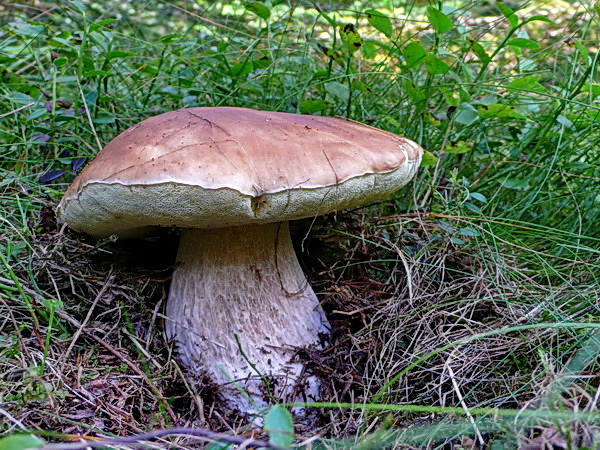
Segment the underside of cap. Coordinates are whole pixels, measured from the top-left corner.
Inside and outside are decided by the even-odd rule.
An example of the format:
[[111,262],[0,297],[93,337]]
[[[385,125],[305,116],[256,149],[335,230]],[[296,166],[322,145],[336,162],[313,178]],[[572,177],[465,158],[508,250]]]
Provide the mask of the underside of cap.
[[413,142],[390,133],[357,123],[335,118],[260,111],[238,108],[217,107],[180,110],[150,118],[124,132],[108,144],[84,170],[66,192],[57,210],[59,217],[73,228],[100,237],[112,234],[135,235],[138,230],[150,227],[167,227],[212,228],[288,220],[317,215],[370,202],[398,189],[411,179],[419,165],[423,149]]

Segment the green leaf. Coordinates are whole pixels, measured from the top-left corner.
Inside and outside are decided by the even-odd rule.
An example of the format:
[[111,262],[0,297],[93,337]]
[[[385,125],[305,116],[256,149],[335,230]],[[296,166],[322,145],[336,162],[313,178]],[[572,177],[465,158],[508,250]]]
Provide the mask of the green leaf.
[[244,2],[243,5],[246,10],[255,14],[265,20],[269,19],[271,14],[270,10],[267,6],[262,3],[258,2]]
[[44,115],[48,112],[45,108],[37,108],[39,109],[35,109],[26,119],[28,121],[32,121]]
[[539,83],[540,75],[529,75],[527,76],[519,77],[508,84],[508,89],[514,92],[517,91],[530,91],[542,93],[546,93],[546,89]]
[[473,52],[482,62],[487,63],[490,61],[490,57],[485,50],[478,42],[471,38],[467,38],[467,42],[469,43],[470,48]]
[[333,96],[344,102],[348,101],[350,93],[348,86],[336,81],[325,84],[325,88],[328,93]]
[[85,16],[86,12],[86,8],[82,2],[78,0],[71,0],[70,3],[76,7],[79,11],[81,14]]
[[428,72],[432,75],[441,74],[445,74],[450,70],[450,66],[438,57],[432,53],[428,53],[425,57],[425,65]]
[[453,24],[451,19],[445,14],[439,10],[431,6],[427,7],[427,16],[429,21],[434,28],[438,33],[445,33],[449,31],[453,28]]
[[365,11],[369,24],[389,38],[391,38],[393,33],[393,27],[389,18],[378,11],[371,9]]
[[504,187],[508,189],[512,189],[523,190],[528,188],[528,181],[525,179],[509,178],[507,178],[500,181],[500,184]]
[[9,436],[1,438],[0,441],[0,450],[20,450],[31,449],[39,447],[43,445],[44,441],[38,437],[30,434],[14,434]]
[[248,75],[254,69],[252,61],[241,61],[231,67],[230,71],[231,75],[235,77]]
[[590,57],[587,48],[583,45],[581,41],[576,39],[573,39],[573,41],[580,54],[582,55],[586,63],[586,65],[589,65],[590,61]]
[[410,42],[403,50],[402,54],[405,60],[409,67],[414,67],[415,65],[423,63],[427,54],[427,52],[421,43],[417,41]]
[[477,192],[472,192],[474,193],[470,193],[470,198],[478,201],[485,204],[486,202],[487,204],[487,199],[484,195]]
[[9,29],[18,36],[35,37],[39,36],[45,33],[46,27],[43,25],[35,23],[29,23],[18,19],[8,24]]
[[92,78],[98,76],[100,77],[113,76],[114,74],[108,71],[100,70],[93,70],[86,72],[83,74],[83,78]]
[[499,1],[497,1],[497,6],[500,11],[505,17],[509,23],[513,28],[517,26],[518,24],[518,18],[512,9],[509,8],[505,6],[503,2]]
[[327,101],[321,100],[306,100],[299,103],[298,107],[300,113],[305,114],[310,114],[324,110],[328,105]]
[[348,51],[349,53],[353,53],[360,49],[363,43],[363,39],[356,30],[353,24],[347,24],[340,28],[339,31],[340,36],[344,44],[344,46]]
[[452,141],[447,143],[444,150],[448,153],[455,154],[460,154],[469,152],[471,150],[471,146],[466,142],[461,140],[457,141]]
[[336,17],[331,17],[321,10],[319,8],[319,14],[326,19],[326,20],[330,25],[331,27],[335,29],[337,26],[337,22],[335,18]]
[[159,42],[163,44],[171,44],[181,40],[186,35],[182,34],[168,34],[159,38]]
[[99,113],[98,116],[93,119],[93,123],[96,124],[111,124],[115,122],[115,118],[112,114],[108,113]]
[[454,113],[454,118],[455,122],[466,125],[470,125],[480,119],[477,111],[470,103],[462,102]]
[[294,427],[292,415],[287,409],[280,405],[276,405],[270,408],[264,419],[264,428],[269,436],[269,443],[277,446],[286,448],[290,447],[294,439]]
[[463,205],[464,206],[472,212],[473,212],[477,214],[481,214],[482,211],[481,210],[478,206],[470,202],[464,202]]
[[426,150],[425,150],[424,154],[423,154],[421,162],[421,166],[425,166],[423,167],[435,165],[438,161],[438,158],[432,153]]
[[451,242],[458,245],[463,245],[467,244],[461,239],[455,236],[454,236],[450,238]]
[[107,53],[107,59],[112,60],[110,59],[123,58],[133,56],[139,56],[133,52],[125,51],[114,50]]
[[60,58],[56,58],[53,62],[56,67],[61,67],[68,63],[68,59],[65,57],[58,57]]
[[520,48],[534,49],[538,49],[542,46],[536,42],[532,40],[525,38],[516,38],[509,41],[508,40],[508,45],[509,45]]
[[497,103],[494,104],[484,105],[478,109],[478,114],[481,119],[486,119],[494,117],[500,118],[503,117],[509,117],[523,119],[527,119],[527,117],[517,112],[514,106]]
[[[476,237],[480,236],[480,232],[476,229],[472,227],[463,227],[465,228],[461,228],[458,232],[459,235],[463,236],[472,237]],[[479,209],[479,213],[481,212]]]
[[580,90],[583,92],[590,93],[594,96],[600,96],[600,84],[590,84],[585,86]]
[[549,18],[545,16],[539,15],[535,15],[523,21],[522,25],[524,25],[530,22],[536,21],[540,21],[552,24],[556,24],[554,21]]
[[109,18],[107,19],[101,20],[90,25],[88,32],[92,32],[98,30],[98,29],[116,21],[118,19],[113,18]]

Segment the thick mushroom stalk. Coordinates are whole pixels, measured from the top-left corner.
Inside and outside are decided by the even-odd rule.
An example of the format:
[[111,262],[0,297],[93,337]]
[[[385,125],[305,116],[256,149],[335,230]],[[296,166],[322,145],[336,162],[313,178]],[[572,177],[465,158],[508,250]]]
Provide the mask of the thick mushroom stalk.
[[[167,306],[167,335],[175,341],[177,351],[184,364],[198,375],[204,374],[222,386],[221,393],[235,408],[249,413],[268,403],[271,398],[281,401],[300,401],[318,398],[318,383],[315,377],[307,377],[303,372],[303,364],[291,361],[298,347],[319,346],[320,336],[329,333],[329,326],[322,309],[299,264],[292,245],[287,222],[213,229],[184,229],[182,234]],[[240,387],[248,393],[252,401],[243,401],[244,396],[238,391]]]

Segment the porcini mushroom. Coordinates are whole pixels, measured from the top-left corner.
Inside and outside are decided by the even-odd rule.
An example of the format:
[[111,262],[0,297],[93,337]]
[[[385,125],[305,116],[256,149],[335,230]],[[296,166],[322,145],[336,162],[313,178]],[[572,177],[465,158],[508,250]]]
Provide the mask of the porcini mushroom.
[[[292,246],[287,221],[365,204],[401,188],[412,178],[419,166],[422,150],[416,143],[391,133],[343,119],[225,107],[205,107],[173,111],[144,120],[116,137],[91,161],[65,193],[57,209],[58,217],[72,228],[99,238],[114,234],[130,238],[158,227],[181,227],[180,245],[166,309],[166,333],[173,340],[182,363],[195,375],[207,375],[216,383],[229,386],[234,379],[261,405],[264,377],[271,379],[271,392],[279,399],[291,400],[292,389],[301,377],[302,364],[290,360],[296,347],[320,346],[320,334],[326,335],[330,328],[316,296],[301,270]],[[220,392],[238,410],[250,412],[253,408],[233,388]],[[311,399],[318,399],[318,382],[310,377],[306,389]]]

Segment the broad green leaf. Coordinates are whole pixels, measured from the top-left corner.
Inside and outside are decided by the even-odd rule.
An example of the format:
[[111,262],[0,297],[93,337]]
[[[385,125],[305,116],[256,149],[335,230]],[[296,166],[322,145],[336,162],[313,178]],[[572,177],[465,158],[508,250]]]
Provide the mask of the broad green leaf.
[[363,40],[359,33],[356,30],[353,24],[347,24],[339,29],[339,33],[342,40],[346,49],[349,53],[353,53],[360,49],[363,43]]
[[559,123],[565,127],[570,129],[573,128],[573,122],[564,116],[561,115],[556,119],[558,123]]
[[333,81],[325,84],[325,88],[328,93],[334,97],[347,103],[350,93],[348,86],[336,81]]
[[460,100],[455,96],[455,92],[450,90],[448,90],[442,94],[448,105],[455,107],[458,107],[460,103]]
[[520,48],[534,49],[538,49],[542,46],[536,42],[532,40],[525,38],[516,38],[509,41],[508,40],[508,45],[509,45]]
[[573,39],[573,43],[574,42],[576,47],[583,57],[586,63],[586,65],[589,65],[590,61],[589,53],[586,47],[583,45],[581,41],[577,39]]
[[93,119],[93,123],[98,124],[111,124],[115,122],[115,118],[112,114],[108,113],[100,113]]
[[486,63],[490,61],[490,57],[482,46],[472,38],[467,38],[467,42],[469,43],[470,47],[470,48],[473,52],[482,62]]
[[71,0],[70,3],[76,7],[79,11],[81,14],[85,16],[86,12],[86,8],[82,2],[78,0]]
[[587,110],[585,110],[585,114],[590,118],[595,121],[600,123],[600,111],[596,109],[593,110],[589,109]]
[[600,84],[591,84],[584,86],[581,91],[583,92],[590,93],[594,96],[600,96]]
[[65,57],[58,57],[60,58],[56,58],[53,62],[56,67],[61,67],[68,63],[68,59]]
[[546,93],[546,89],[539,83],[540,75],[529,75],[527,76],[519,77],[508,84],[508,88],[512,91],[530,91],[542,93]]
[[476,229],[472,227],[463,227],[465,228],[461,228],[458,232],[459,235],[463,236],[472,237],[476,237],[480,236],[480,232]]
[[300,113],[305,114],[309,114],[321,111],[325,109],[329,104],[324,100],[306,100],[299,103],[298,107]]
[[44,441],[38,437],[34,435],[28,434],[16,434],[7,436],[0,439],[0,450],[20,450],[31,449],[39,447],[43,445]]
[[486,202],[487,204],[487,199],[484,195],[477,192],[473,192],[469,194],[470,198],[478,201],[485,204]]
[[107,19],[101,20],[90,25],[89,28],[88,32],[92,32],[97,30],[102,27],[111,23],[115,22],[117,19],[113,18],[109,18]]
[[438,158],[432,153],[426,150],[425,150],[424,154],[423,154],[421,162],[421,166],[425,166],[423,167],[435,165],[438,161]]
[[453,28],[453,24],[451,19],[445,14],[439,10],[431,6],[427,7],[427,16],[429,21],[434,28],[438,33],[445,33],[449,31]]
[[405,60],[409,67],[412,67],[418,64],[424,63],[427,52],[421,43],[417,41],[410,42],[403,50],[402,54]]
[[290,447],[294,439],[294,429],[293,418],[291,414],[287,409],[280,405],[276,405],[270,408],[264,419],[264,428],[269,436],[269,443],[281,447],[286,448]]
[[440,74],[445,74],[450,70],[450,66],[438,57],[432,53],[428,53],[425,57],[425,65],[428,72],[433,75]]
[[517,26],[518,24],[518,18],[512,9],[506,7],[502,1],[497,1],[497,6],[500,11],[505,17],[509,23],[513,28]]
[[262,3],[256,1],[254,2],[247,2],[249,1],[243,3],[244,8],[248,11],[252,12],[260,17],[265,20],[269,19],[271,14],[270,10],[267,6]]
[[337,22],[335,19],[335,17],[331,17],[321,10],[319,10],[319,14],[326,19],[327,22],[329,23],[331,27],[335,29],[337,26]]
[[235,77],[240,76],[245,76],[249,74],[254,69],[252,61],[241,61],[231,67],[230,71],[231,75]]
[[444,150],[448,153],[455,154],[460,154],[469,152],[471,150],[471,146],[466,142],[461,140],[457,141],[452,141],[447,143]]
[[472,212],[476,213],[477,214],[481,214],[482,211],[481,210],[478,206],[470,202],[464,202],[463,205],[464,206]]
[[509,117],[523,119],[527,119],[527,117],[517,112],[514,106],[496,103],[494,104],[484,105],[478,108],[478,114],[481,119],[486,119],[494,117]]
[[31,113],[29,115],[26,119],[28,121],[32,121],[48,113],[48,111],[44,108],[40,108],[36,109]]
[[378,11],[371,9],[365,11],[366,16],[369,23],[376,29],[385,35],[386,37],[391,38],[393,33],[393,27],[389,18]]
[[509,178],[507,178],[502,180],[501,179],[500,184],[504,187],[509,189],[513,189],[522,190],[526,189],[529,187],[527,179]]
[[539,15],[535,15],[523,21],[522,25],[524,25],[530,22],[536,21],[540,21],[552,24],[556,24],[554,21],[549,18],[545,16]]
[[93,70],[86,72],[83,74],[83,78],[90,78],[98,76],[103,77],[110,76],[114,75],[114,74],[108,71],[100,70]]
[[426,99],[424,89],[415,83],[411,80],[406,80],[403,84],[404,90],[408,95],[413,104],[424,102]]
[[15,19],[17,20],[10,22],[8,26],[10,30],[18,36],[35,37],[39,36],[44,34],[46,29],[44,25],[33,23],[25,22],[19,19]]
[[470,103],[462,102],[454,113],[454,118],[455,122],[460,123],[465,125],[469,125],[479,120],[479,116],[477,111]]

